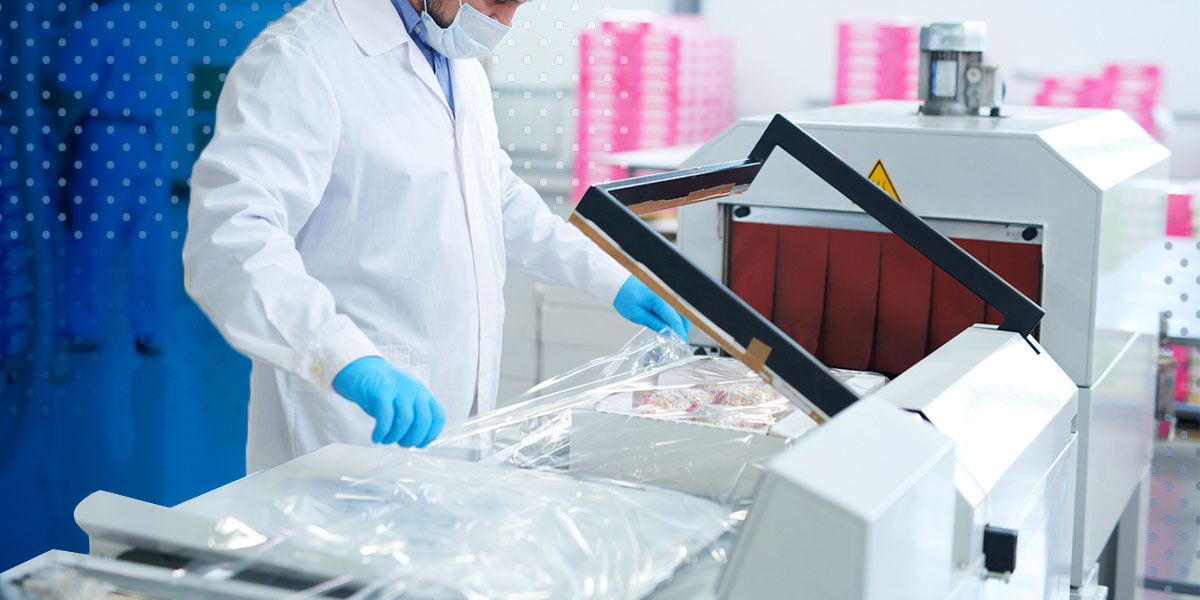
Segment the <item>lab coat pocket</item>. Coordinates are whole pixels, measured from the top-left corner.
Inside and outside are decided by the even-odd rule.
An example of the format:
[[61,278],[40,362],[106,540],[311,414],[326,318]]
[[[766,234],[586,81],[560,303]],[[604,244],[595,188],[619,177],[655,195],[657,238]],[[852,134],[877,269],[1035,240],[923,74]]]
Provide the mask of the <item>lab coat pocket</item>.
[[[296,403],[294,449],[296,455],[307,453],[332,443],[343,443],[359,445],[370,445],[376,420],[353,402],[332,391],[325,392],[316,390],[307,384],[296,388]],[[428,366],[412,368],[409,346],[380,346],[380,355],[398,369],[414,376],[428,386],[429,370]]]
[[374,419],[353,402],[334,392],[318,392],[301,390],[296,392],[295,445],[295,454],[299,455],[307,453],[332,443],[345,443],[359,445],[370,445],[371,436],[375,423]]
[[410,347],[397,345],[395,346],[379,346],[380,353],[385,360],[400,370],[414,377],[428,388],[430,384],[431,367],[426,364],[413,364]]

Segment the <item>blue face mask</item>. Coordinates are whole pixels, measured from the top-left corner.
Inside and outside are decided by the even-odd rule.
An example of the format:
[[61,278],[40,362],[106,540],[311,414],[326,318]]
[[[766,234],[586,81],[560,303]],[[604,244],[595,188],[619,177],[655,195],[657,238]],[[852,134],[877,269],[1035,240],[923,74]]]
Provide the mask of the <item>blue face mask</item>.
[[452,23],[444,28],[437,24],[428,11],[428,0],[425,1],[421,17],[426,29],[426,41],[431,48],[449,59],[477,58],[493,52],[511,28],[481,13],[470,5],[460,1],[460,7]]

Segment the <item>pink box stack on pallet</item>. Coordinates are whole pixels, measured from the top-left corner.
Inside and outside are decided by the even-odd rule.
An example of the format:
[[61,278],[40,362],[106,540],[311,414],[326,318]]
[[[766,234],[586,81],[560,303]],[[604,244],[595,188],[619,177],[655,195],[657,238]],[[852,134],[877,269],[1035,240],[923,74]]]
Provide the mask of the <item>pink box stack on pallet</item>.
[[1188,402],[1190,395],[1189,393],[1192,382],[1190,376],[1192,370],[1190,361],[1191,351],[1189,347],[1174,345],[1168,347],[1176,361],[1175,375],[1174,398],[1175,402]]
[[604,155],[616,152],[703,142],[715,135],[733,121],[733,38],[710,33],[700,16],[664,15],[605,21],[596,30],[584,32],[580,38],[580,66],[577,152],[573,178],[574,196],[577,200],[590,185],[627,176],[625,169],[604,160]]
[[841,22],[838,27],[837,63],[834,104],[843,104],[881,99],[917,99],[918,93],[917,87],[919,71],[919,26],[904,23],[882,22]]
[[1166,235],[1173,236],[1191,237],[1194,233],[1194,219],[1200,216],[1195,214],[1192,208],[1193,194],[1187,193],[1174,193],[1168,195]]
[[1045,77],[1041,79],[1039,91],[1035,98],[1035,105],[1048,106],[1100,108],[1113,108],[1123,110],[1149,133],[1157,138],[1159,134],[1153,114],[1159,100],[1162,82],[1162,70],[1157,64],[1111,64],[1105,67],[1103,74],[1097,77],[1089,76]]

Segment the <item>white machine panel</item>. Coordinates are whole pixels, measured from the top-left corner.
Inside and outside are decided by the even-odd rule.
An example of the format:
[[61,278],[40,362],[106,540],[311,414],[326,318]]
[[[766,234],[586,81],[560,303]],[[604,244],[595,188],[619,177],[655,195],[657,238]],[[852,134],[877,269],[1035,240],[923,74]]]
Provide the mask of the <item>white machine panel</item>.
[[843,411],[835,419],[805,436],[792,449],[772,461],[749,520],[721,582],[720,597],[733,599],[810,598],[852,598],[866,600],[926,599],[944,597],[949,589],[950,544],[953,533],[953,444],[917,416],[868,398]]
[[874,398],[919,413],[955,443],[957,504],[957,521],[953,560],[966,588],[979,577],[985,524],[1017,530],[1019,539],[1017,567],[1008,583],[994,582],[980,587],[985,596],[960,593],[955,598],[1066,598],[1069,582],[1071,535],[1071,509],[1074,504],[1076,437],[1071,425],[1076,411],[1077,388],[1047,354],[1018,335],[980,326],[968,329],[875,394]]
[[[1097,561],[1112,532],[1112,524],[1119,520],[1140,480],[1147,476],[1153,450],[1154,406],[1148,399],[1153,397],[1156,374],[1143,366],[1149,361],[1153,361],[1157,351],[1157,339],[1150,335],[1142,335],[1130,341],[1111,366],[1091,388],[1080,390],[1080,472],[1078,483],[1080,493],[1075,515],[1075,570],[1072,575],[1075,582],[1083,581],[1089,567]],[[1144,506],[1142,514],[1135,517],[1143,522],[1146,518]],[[1096,438],[1102,443],[1091,443]]]

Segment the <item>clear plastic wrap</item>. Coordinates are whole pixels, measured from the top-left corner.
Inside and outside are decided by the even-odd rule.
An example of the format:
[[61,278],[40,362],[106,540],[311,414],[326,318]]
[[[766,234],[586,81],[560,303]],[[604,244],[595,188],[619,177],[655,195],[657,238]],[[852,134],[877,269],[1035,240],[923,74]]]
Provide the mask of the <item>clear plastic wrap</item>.
[[[524,432],[533,432],[540,419],[557,416],[569,409],[624,389],[632,389],[639,381],[651,380],[660,373],[697,360],[687,343],[676,337],[663,336],[644,329],[615,353],[596,359],[569,372],[549,379],[530,389],[509,405],[471,419],[457,428],[446,430],[430,448],[467,446],[482,447],[485,453],[520,442]],[[503,433],[506,437],[496,438],[496,433]]]
[[232,572],[223,564],[156,565],[57,551],[50,551],[0,575],[0,598],[7,600],[95,600],[114,599],[165,600],[271,600],[305,596],[292,596],[294,588],[272,586],[263,581],[256,583],[246,581],[248,572]]
[[[239,490],[229,490],[230,503],[207,549],[255,566],[307,564],[326,587],[364,581],[352,598],[643,598],[685,565],[721,565],[731,535],[743,517],[765,462],[815,424],[737,360],[694,355],[683,341],[643,331],[618,352],[535,387],[514,404],[447,432],[435,447],[473,446],[482,450],[479,462],[451,460],[426,452],[344,446],[327,448],[252,478]],[[842,378],[865,392],[884,381],[878,376],[843,372]]]
[[735,519],[725,507],[682,493],[571,477],[567,475],[464,462],[405,451],[384,451],[345,446],[321,451],[342,453],[337,464],[354,464],[353,475],[323,476],[318,473],[338,471],[318,462],[253,478],[237,494],[208,545],[210,551],[240,557],[249,566],[309,564],[310,574],[333,583],[358,582],[353,598],[548,598],[643,598],[687,559],[708,547],[731,527]]
[[[483,462],[511,464],[523,468],[548,469],[685,491],[739,509],[747,506],[767,461],[816,424],[746,366],[734,359],[692,355],[684,341],[643,331],[618,352],[543,383],[503,410],[473,419],[459,429],[447,432],[437,444],[470,444],[483,449]],[[835,374],[862,396],[882,386],[887,380],[879,374],[834,370]]]
[[[213,526],[186,545],[190,562],[160,575],[125,577],[124,583],[150,579],[211,585],[216,597],[402,599],[635,599],[658,593],[689,596],[688,590],[709,593],[768,461],[814,425],[813,421],[737,360],[694,355],[684,342],[645,331],[620,351],[539,385],[510,406],[446,432],[430,451],[333,445],[211,492],[174,510],[211,519]],[[127,593],[77,571],[47,569],[24,590],[44,590],[34,598],[120,597]],[[874,373],[837,372],[847,384],[863,396],[887,381]],[[475,447],[481,460],[470,462],[437,456],[437,449]],[[132,597],[158,597],[136,591]]]
[[101,579],[69,566],[52,564],[34,570],[11,581],[0,584],[0,598],[7,600],[65,600],[102,599],[130,597],[130,590],[122,589],[112,582]]

